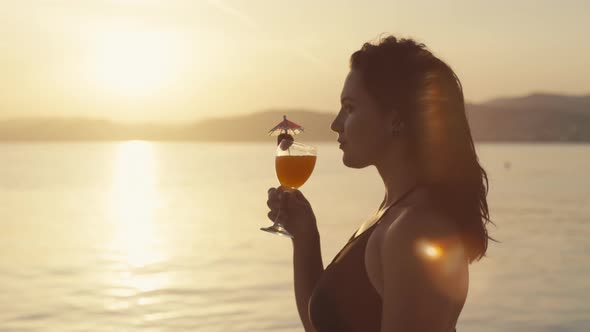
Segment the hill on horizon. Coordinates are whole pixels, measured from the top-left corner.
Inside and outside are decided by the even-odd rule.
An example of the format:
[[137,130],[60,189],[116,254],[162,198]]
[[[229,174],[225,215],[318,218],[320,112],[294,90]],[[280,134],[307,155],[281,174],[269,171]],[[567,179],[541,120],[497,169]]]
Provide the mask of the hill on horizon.
[[[198,122],[184,124],[123,124],[104,119],[86,118],[20,118],[0,120],[0,141],[101,141],[138,139],[143,140],[172,141],[241,142],[274,140],[267,135],[269,129],[282,120],[284,113],[290,119],[304,126],[305,131],[301,136],[302,140],[313,141],[334,141],[338,135],[330,130],[330,124],[336,114],[336,110],[330,113],[310,110],[286,109],[262,111],[248,114],[206,119]],[[590,95],[580,96],[571,96],[543,93],[536,93],[525,96],[495,99],[479,104],[466,104],[467,114],[475,141],[526,142],[590,142]]]

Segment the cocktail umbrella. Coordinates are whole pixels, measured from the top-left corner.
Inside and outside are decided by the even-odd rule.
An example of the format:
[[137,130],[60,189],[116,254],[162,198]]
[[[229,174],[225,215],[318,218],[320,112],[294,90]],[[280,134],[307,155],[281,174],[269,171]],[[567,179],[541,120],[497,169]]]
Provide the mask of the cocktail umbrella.
[[[277,145],[280,144],[283,139],[288,139],[292,142],[294,141],[293,136],[298,134],[304,131],[303,127],[291,121],[287,120],[287,115],[283,115],[283,120],[269,131],[269,136],[277,136]],[[281,147],[282,150],[287,150],[291,144],[285,142]]]
[[269,136],[277,136],[284,133],[284,134],[295,135],[296,135],[304,131],[303,127],[291,121],[287,120],[287,115],[283,115],[283,120],[269,131]]

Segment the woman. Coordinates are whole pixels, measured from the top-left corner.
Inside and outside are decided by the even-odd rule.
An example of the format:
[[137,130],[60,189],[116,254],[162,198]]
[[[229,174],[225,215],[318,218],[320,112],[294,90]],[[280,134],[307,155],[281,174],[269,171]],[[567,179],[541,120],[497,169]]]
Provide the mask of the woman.
[[300,191],[284,192],[279,188],[269,190],[269,218],[273,221],[282,205],[278,219],[293,236],[295,293],[298,311],[306,331],[392,331],[453,332],[468,292],[468,264],[485,256],[488,240],[486,225],[489,221],[487,201],[487,175],[479,164],[466,117],[462,90],[459,80],[451,68],[428,51],[425,46],[410,39],[397,39],[390,35],[376,45],[367,43],[350,57],[350,70],[341,93],[341,108],[330,128],[337,133],[345,165],[352,168],[376,167],[385,185],[385,197],[377,213],[362,224],[328,267],[324,270],[320,249],[320,238],[312,208]]

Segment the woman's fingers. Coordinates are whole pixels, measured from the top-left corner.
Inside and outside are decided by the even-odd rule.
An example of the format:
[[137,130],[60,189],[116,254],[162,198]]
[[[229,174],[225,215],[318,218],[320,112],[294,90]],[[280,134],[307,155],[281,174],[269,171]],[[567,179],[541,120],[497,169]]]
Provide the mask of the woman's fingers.
[[267,215],[270,220],[274,221],[278,221],[282,223],[287,223],[291,212],[296,213],[299,209],[308,207],[309,205],[307,200],[299,190],[295,190],[291,192],[285,191],[280,187],[276,188],[272,187],[267,190],[268,196],[267,205],[271,210]]
[[280,208],[285,209],[302,207],[310,204],[300,191],[296,190],[289,192],[285,191],[281,191],[278,189],[269,196],[269,200],[267,202],[268,207],[272,209],[276,209]]
[[288,212],[284,210],[270,210],[267,215],[269,219],[273,222],[278,222],[282,224],[284,226],[289,223],[288,222]]
[[289,192],[284,192],[282,188],[278,187],[279,188],[269,188],[267,192],[268,194],[267,206],[271,209],[267,215],[270,220],[274,222],[277,221],[277,222],[286,223],[288,218],[288,212]]
[[278,208],[279,206],[280,199],[279,197],[281,192],[280,188],[275,188],[271,187],[267,192],[268,193],[267,206],[272,209]]
[[278,211],[274,210],[270,210],[272,211],[269,211],[267,215],[270,220],[274,222],[277,218],[278,214]]
[[267,215],[270,221],[280,223],[288,231],[296,237],[300,234],[310,234],[317,231],[316,220],[311,205],[305,197],[299,190],[285,191],[280,187],[278,188],[270,188],[268,191],[268,197],[267,204],[270,209]]

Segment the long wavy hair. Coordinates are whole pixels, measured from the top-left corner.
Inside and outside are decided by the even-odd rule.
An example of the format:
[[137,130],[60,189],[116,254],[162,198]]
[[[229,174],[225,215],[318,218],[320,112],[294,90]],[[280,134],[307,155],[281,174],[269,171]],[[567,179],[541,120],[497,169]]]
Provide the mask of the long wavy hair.
[[436,206],[458,224],[461,238],[470,263],[485,256],[489,238],[486,225],[491,222],[487,202],[488,178],[478,159],[466,115],[462,86],[457,76],[449,66],[431,53],[426,46],[411,39],[398,39],[393,36],[387,36],[375,44],[365,43],[362,48],[351,55],[349,68],[360,72],[366,89],[385,112],[393,111],[398,113],[399,119],[404,123],[409,145],[408,150],[418,172],[418,184],[429,188]]

